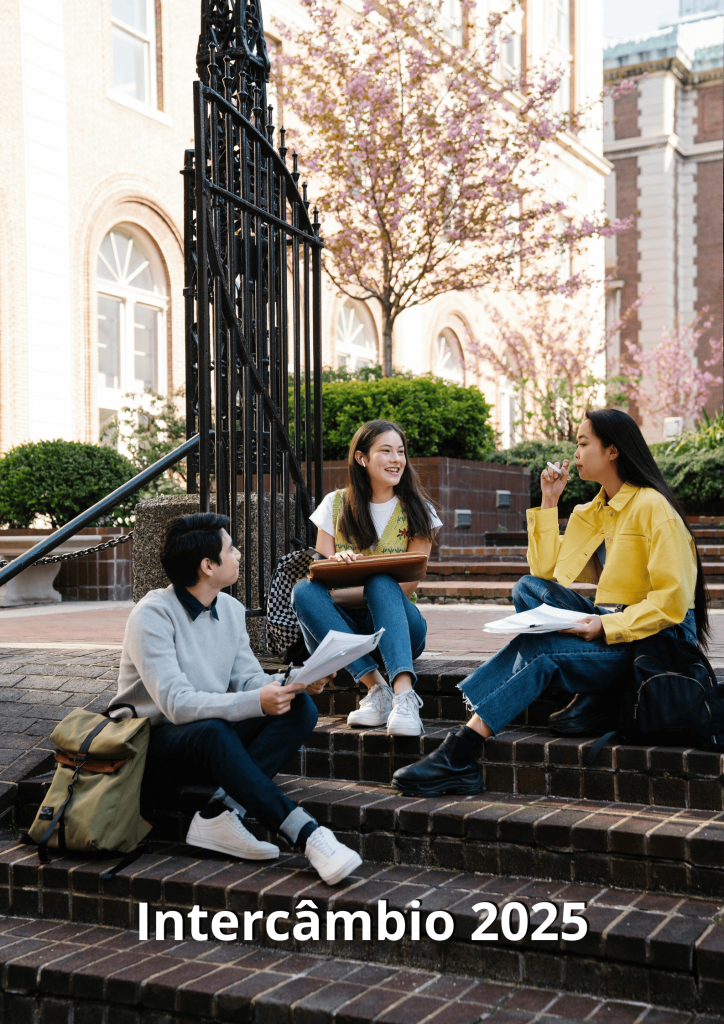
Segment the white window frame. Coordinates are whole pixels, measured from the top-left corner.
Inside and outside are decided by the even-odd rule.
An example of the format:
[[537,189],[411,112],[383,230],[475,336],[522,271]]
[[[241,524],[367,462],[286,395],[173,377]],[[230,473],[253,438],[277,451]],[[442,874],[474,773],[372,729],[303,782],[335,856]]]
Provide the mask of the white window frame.
[[[357,369],[374,366],[379,362],[379,357],[376,333],[370,313],[365,304],[360,300],[348,299],[343,302],[338,311],[335,323],[335,361],[337,368],[345,367],[353,371]],[[340,322],[346,310],[352,310],[360,321],[365,332],[372,342],[371,346],[354,344],[340,339]]]
[[[127,95],[121,90],[112,85],[108,92],[109,97],[116,101],[145,113],[152,111],[157,115],[161,114],[158,110],[156,23],[155,0],[145,0],[147,32],[144,34],[111,14],[111,35],[115,27],[145,44],[146,62],[146,86],[148,99],[145,103]],[[159,119],[170,123],[170,119],[161,116]],[[111,61],[112,59],[112,43],[111,45]]]
[[[571,106],[571,66],[573,57],[570,44],[571,6],[571,0],[546,0],[547,6],[547,34],[550,40],[552,61],[555,66],[566,65],[566,69],[552,102],[553,110],[559,114],[569,113]],[[559,22],[561,18],[565,19],[564,39],[560,37]]]
[[444,37],[451,45],[459,47],[463,45],[464,38],[462,21],[463,11],[461,0],[442,0],[440,8],[440,29]]
[[498,387],[498,399],[499,405],[498,426],[501,436],[501,445],[503,449],[508,449],[521,440],[520,427],[515,425],[520,414],[519,401],[519,396],[507,378],[501,378]]
[[[102,295],[120,301],[120,376],[118,388],[109,388],[99,382],[99,370],[95,371],[97,408],[118,411],[125,405],[124,396],[139,389],[134,372],[135,344],[135,305],[150,306],[158,311],[158,335],[155,373],[156,387],[151,390],[164,395],[167,389],[166,342],[168,297],[165,291],[148,292],[129,284],[110,280],[98,274],[96,266],[95,315],[98,316],[98,297]],[[142,237],[124,224],[117,224],[105,234],[121,232],[131,237],[147,259],[157,286],[165,284],[165,276],[154,243]],[[96,345],[96,361],[98,357],[98,339]],[[99,246],[97,258],[101,259]]]
[[[465,384],[465,364],[463,348],[459,337],[457,333],[453,328],[447,327],[443,327],[436,334],[434,345],[434,360],[433,371],[434,375],[452,383],[457,383],[464,387]],[[442,372],[442,355],[445,345],[451,343],[458,346],[461,359],[461,376],[452,376]]]

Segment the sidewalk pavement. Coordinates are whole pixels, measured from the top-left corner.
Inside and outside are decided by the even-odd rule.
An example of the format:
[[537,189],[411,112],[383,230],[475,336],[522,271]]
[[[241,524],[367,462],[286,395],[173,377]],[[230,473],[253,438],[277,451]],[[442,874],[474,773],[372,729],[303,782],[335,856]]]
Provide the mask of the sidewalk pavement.
[[[99,602],[67,603],[50,607],[37,606],[28,608],[0,609],[0,647],[21,645],[110,647],[122,645],[126,620],[134,604],[130,602]],[[420,610],[428,622],[426,656],[462,659],[484,660],[502,647],[507,641],[506,636],[483,633],[485,623],[512,613],[511,605],[472,605],[468,604],[420,605]],[[708,658],[715,667],[724,666],[724,609],[714,609],[711,613],[713,637]]]

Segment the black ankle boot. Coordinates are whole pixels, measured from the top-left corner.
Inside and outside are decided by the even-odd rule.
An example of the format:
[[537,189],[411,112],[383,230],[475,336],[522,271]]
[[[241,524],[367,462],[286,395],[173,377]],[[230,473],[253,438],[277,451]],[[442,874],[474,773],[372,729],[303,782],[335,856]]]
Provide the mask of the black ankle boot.
[[578,693],[566,707],[550,716],[548,724],[550,731],[557,735],[564,736],[590,735],[608,731],[616,728],[619,705],[619,693]]
[[445,794],[470,795],[484,791],[482,775],[477,760],[482,754],[483,740],[477,733],[466,726],[450,731],[437,749],[414,764],[399,769],[393,774],[392,785],[406,796],[429,796]]

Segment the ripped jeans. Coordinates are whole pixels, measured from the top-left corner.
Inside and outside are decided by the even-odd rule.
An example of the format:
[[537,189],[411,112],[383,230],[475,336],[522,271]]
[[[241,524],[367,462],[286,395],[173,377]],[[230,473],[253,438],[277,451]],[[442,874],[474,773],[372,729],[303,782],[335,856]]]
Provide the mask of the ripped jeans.
[[[470,710],[478,715],[496,735],[537,698],[552,683],[572,693],[599,693],[617,688],[622,678],[631,671],[634,650],[633,643],[621,643],[609,646],[603,636],[589,642],[570,634],[554,632],[532,636],[518,635],[458,685]],[[512,590],[516,613],[544,604],[601,616],[609,611],[557,583],[528,575],[518,580]],[[689,610],[682,624],[664,629],[664,633],[697,644],[693,609]]]

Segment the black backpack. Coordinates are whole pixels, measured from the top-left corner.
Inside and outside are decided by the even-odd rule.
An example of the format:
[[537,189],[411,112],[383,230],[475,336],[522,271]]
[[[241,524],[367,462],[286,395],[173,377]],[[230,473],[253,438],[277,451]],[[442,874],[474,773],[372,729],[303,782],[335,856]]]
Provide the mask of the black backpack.
[[632,674],[627,680],[622,693],[617,729],[600,738],[585,758],[587,765],[594,762],[604,744],[615,735],[627,743],[650,746],[682,746],[708,750],[724,749],[724,685],[718,683],[713,669],[702,651],[690,642],[659,633],[636,642]]

